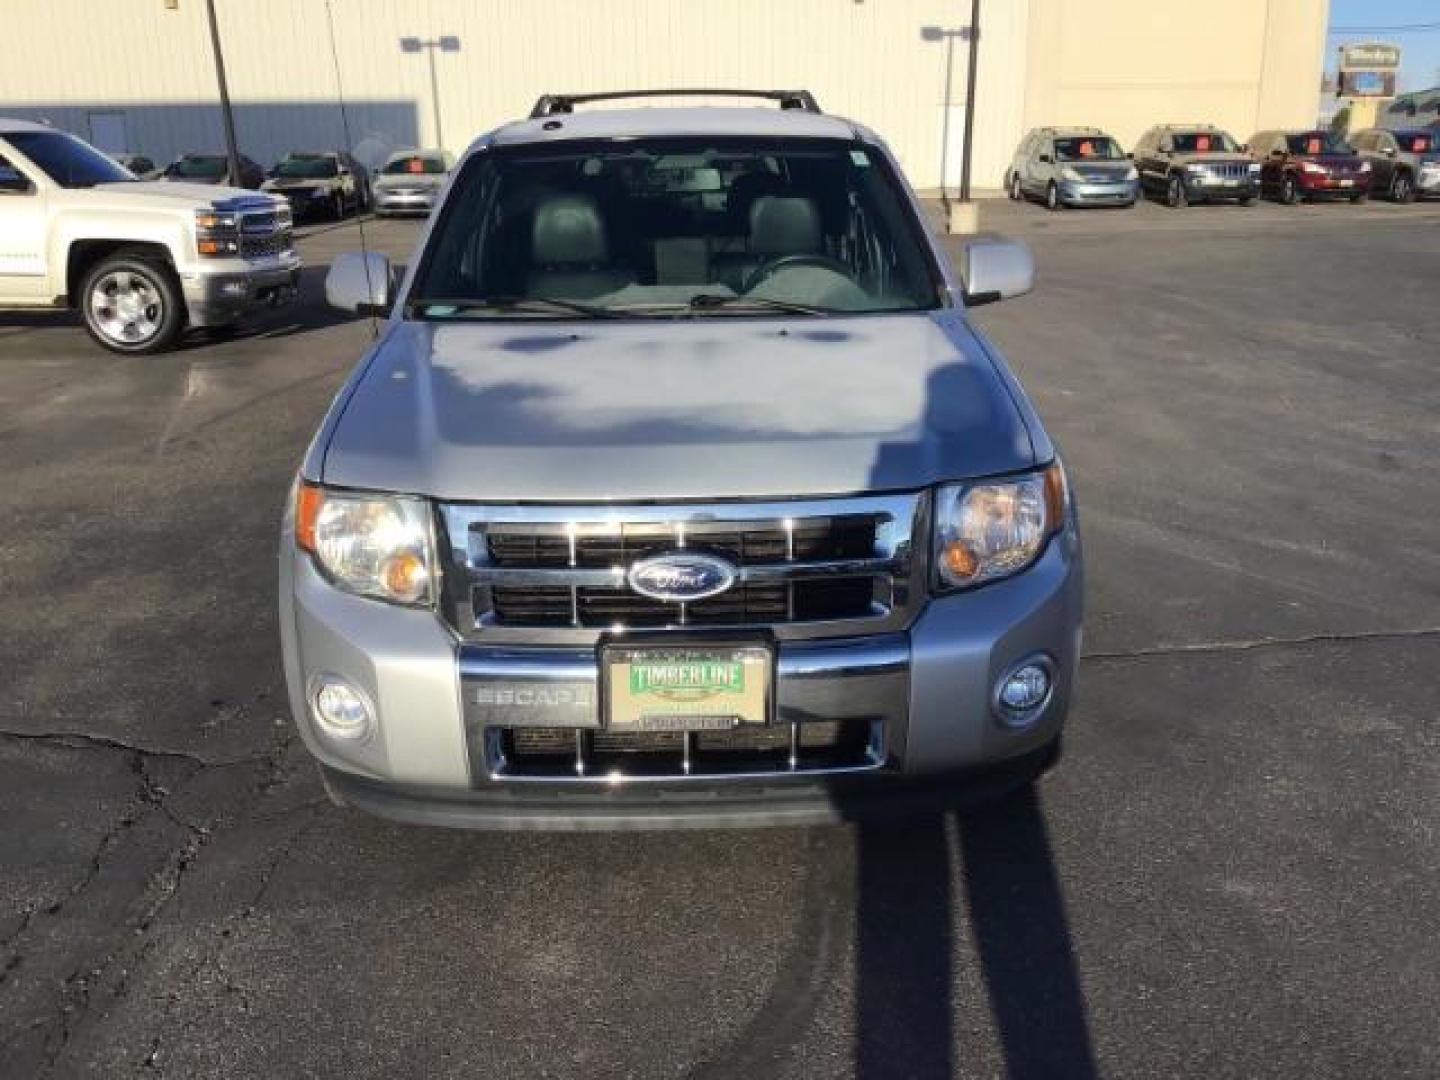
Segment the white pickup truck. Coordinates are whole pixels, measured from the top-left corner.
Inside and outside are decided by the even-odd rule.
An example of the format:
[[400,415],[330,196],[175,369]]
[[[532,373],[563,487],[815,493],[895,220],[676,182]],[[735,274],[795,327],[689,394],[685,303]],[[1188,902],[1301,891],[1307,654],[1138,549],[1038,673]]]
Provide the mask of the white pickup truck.
[[82,140],[42,124],[0,118],[0,309],[77,309],[89,333],[103,347],[119,353],[148,354],[171,348],[186,328],[231,326],[253,307],[286,303],[295,298],[301,262],[293,246],[291,212],[283,198],[225,187],[142,181]]

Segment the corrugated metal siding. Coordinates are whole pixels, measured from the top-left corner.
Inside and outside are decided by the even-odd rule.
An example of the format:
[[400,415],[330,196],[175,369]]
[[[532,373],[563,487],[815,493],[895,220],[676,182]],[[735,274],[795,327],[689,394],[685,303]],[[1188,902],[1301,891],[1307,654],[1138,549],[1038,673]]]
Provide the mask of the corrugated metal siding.
[[[336,41],[353,142],[367,158],[399,146],[434,143],[435,121],[427,56],[401,52],[400,37],[456,35],[462,51],[434,56],[446,147],[458,153],[477,134],[527,112],[537,95],[549,91],[707,85],[810,88],[826,109],[872,126],[891,144],[918,188],[938,184],[944,104],[945,45],[921,39],[923,26],[959,27],[968,19],[968,5],[945,0],[548,0],[333,0]],[[221,136],[203,2],[184,0],[172,12],[159,0],[124,0],[124,19],[96,0],[4,0],[5,63],[0,66],[0,114],[42,117],[88,138],[90,110],[123,110],[131,149],[167,160],[186,150],[216,150]],[[267,166],[287,150],[339,144],[342,138],[324,0],[217,0],[241,149]],[[1023,88],[1027,0],[987,3],[980,76],[975,182],[994,185],[1019,132]],[[956,42],[948,175],[958,179],[965,82],[966,44]]]

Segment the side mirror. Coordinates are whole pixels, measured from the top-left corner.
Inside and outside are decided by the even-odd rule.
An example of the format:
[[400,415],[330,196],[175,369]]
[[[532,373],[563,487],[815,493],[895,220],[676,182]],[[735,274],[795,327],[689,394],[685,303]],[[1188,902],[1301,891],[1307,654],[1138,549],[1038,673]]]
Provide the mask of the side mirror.
[[1127,160],[1134,160],[1134,151],[1124,153]]
[[31,188],[27,177],[17,169],[7,164],[0,164],[0,192],[15,194],[27,193]]
[[385,254],[349,252],[336,256],[325,279],[325,298],[332,307],[363,316],[387,316],[395,295],[395,281],[393,267]]
[[1272,149],[1269,154],[1270,158],[1281,159],[1286,156],[1286,151],[1279,149]]
[[1038,161],[1042,163],[1052,163],[1052,156],[1046,152],[1039,155]]
[[1034,263],[1030,249],[1023,243],[1007,240],[991,239],[973,241],[964,247],[961,257],[961,275],[964,285],[964,301],[970,307],[1026,294],[1034,287]]

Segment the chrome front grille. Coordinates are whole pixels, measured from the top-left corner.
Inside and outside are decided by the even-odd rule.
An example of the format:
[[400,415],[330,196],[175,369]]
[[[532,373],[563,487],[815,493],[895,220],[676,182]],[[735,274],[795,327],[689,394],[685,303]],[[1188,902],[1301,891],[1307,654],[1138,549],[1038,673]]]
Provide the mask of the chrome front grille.
[[292,214],[288,207],[278,206],[270,209],[244,213],[240,219],[240,253],[242,257],[253,258],[274,256],[293,248]]
[[[682,504],[665,506],[545,507],[450,505],[441,507],[452,572],[447,577],[448,610],[458,631],[467,636],[532,638],[535,631],[566,635],[573,640],[594,640],[600,632],[626,628],[770,626],[795,628],[796,636],[846,634],[888,628],[904,621],[916,584],[915,537],[922,511],[922,496],[909,495],[767,503]],[[683,550],[717,555],[736,567],[736,584],[719,595],[687,603],[655,599],[631,590],[627,570],[637,559]]]
[[1201,166],[1208,175],[1228,181],[1246,180],[1250,174],[1250,167],[1248,163],[1238,162],[1228,163],[1201,163]]
[[884,729],[879,721],[859,719],[745,727],[725,731],[629,733],[569,728],[492,728],[485,730],[484,770],[492,780],[553,780],[566,782],[711,779],[771,775],[860,772],[882,768],[885,762]]

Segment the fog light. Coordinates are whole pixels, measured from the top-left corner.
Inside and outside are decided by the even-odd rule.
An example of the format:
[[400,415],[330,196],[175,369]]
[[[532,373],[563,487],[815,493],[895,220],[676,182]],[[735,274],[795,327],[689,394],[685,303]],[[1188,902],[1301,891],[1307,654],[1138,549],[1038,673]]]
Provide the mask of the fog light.
[[1001,720],[1009,726],[1023,727],[1035,718],[1035,714],[1048,700],[1052,687],[1051,665],[1039,658],[1026,662],[1014,668],[1000,680],[995,691],[996,710]]
[[330,675],[317,680],[312,696],[312,711],[317,724],[327,736],[348,741],[360,741],[370,736],[375,726],[374,715],[366,698],[356,689],[344,681]]

